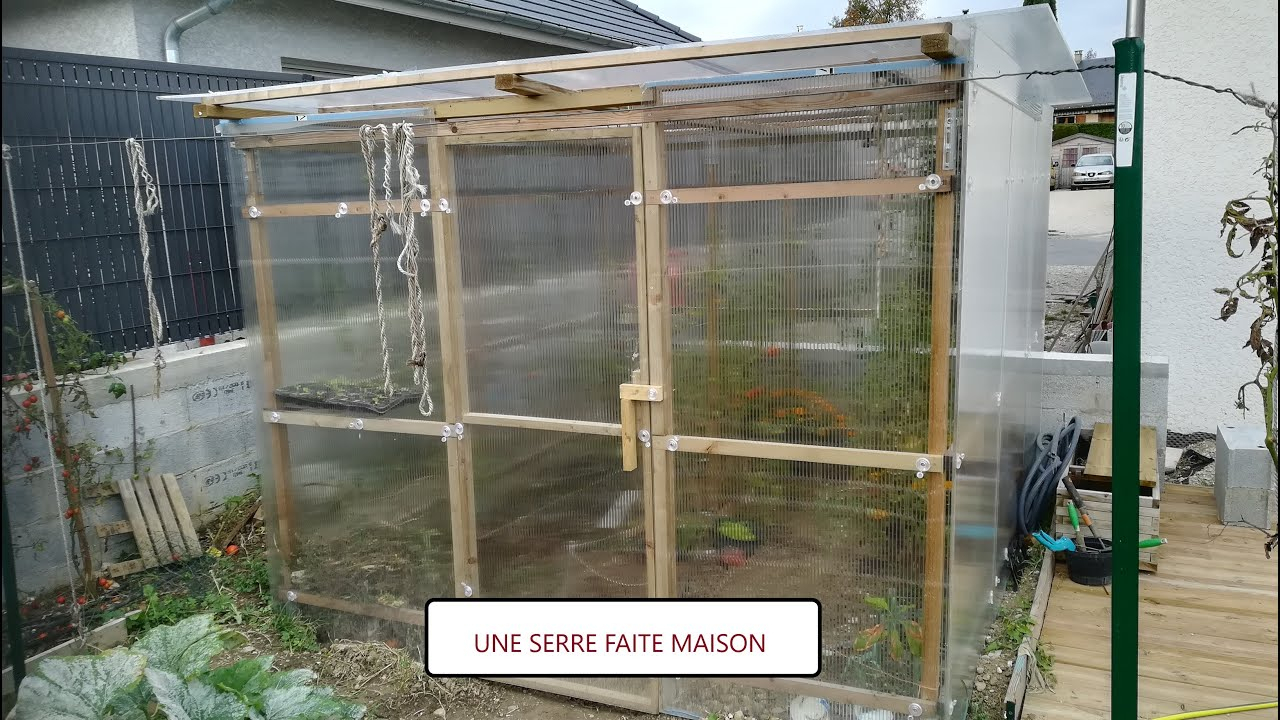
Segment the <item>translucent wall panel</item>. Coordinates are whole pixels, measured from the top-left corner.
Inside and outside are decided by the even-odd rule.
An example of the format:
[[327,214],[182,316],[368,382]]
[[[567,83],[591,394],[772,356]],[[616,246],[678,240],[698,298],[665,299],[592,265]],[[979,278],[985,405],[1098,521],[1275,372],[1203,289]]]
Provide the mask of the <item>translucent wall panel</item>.
[[458,195],[456,212],[462,255],[463,300],[471,406],[472,411],[618,422],[618,384],[631,381],[639,360],[637,313],[635,211],[623,203],[635,188],[630,137],[460,146],[451,149]]
[[[295,531],[295,556],[288,566],[291,587],[297,591],[368,605],[417,610],[431,597],[451,597],[453,571],[446,447],[430,437],[291,426],[287,428],[289,468],[271,467],[273,483],[287,482]],[[349,614],[326,615],[328,632],[335,637],[360,637],[386,629],[382,622]],[[421,631],[402,628],[394,634],[412,636],[416,647]]]
[[473,426],[467,428],[468,441],[473,444],[477,532],[482,594],[491,597],[645,597],[647,593],[641,472],[622,472],[619,440],[613,437]]
[[[324,214],[278,217],[271,214],[246,222],[242,240],[258,237],[269,259],[281,377],[280,387],[270,388],[286,408],[364,414],[399,403],[389,414],[400,417],[420,417],[417,407],[421,392],[413,384],[409,319],[409,279],[396,266],[404,245],[403,236],[391,230],[380,236],[378,268],[382,279],[382,313],[390,356],[393,391],[388,397],[383,388],[382,334],[368,215],[335,216],[326,210]],[[342,201],[366,202],[368,193],[363,159],[355,145],[347,145],[344,152],[257,151],[258,165],[263,184],[261,207],[299,208],[298,203],[324,203]],[[421,288],[427,352],[426,369],[435,401],[441,400],[440,359],[433,246],[430,219],[418,217],[414,225],[419,246],[417,282]],[[250,247],[240,257],[252,257]]]
[[[796,462],[678,453],[676,457],[678,578],[681,597],[814,597],[822,602],[822,681],[902,695],[917,693],[923,651],[919,624],[924,600],[925,482],[911,473]],[[877,624],[887,631],[878,636]]]

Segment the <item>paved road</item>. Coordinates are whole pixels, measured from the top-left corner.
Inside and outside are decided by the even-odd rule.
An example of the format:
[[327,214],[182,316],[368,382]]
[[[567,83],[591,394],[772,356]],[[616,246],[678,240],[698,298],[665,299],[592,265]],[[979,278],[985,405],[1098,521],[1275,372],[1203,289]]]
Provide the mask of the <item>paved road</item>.
[[1048,266],[1094,266],[1104,249],[1111,230],[1113,206],[1113,191],[1109,189],[1091,189],[1079,191],[1059,190],[1051,192],[1049,208]]

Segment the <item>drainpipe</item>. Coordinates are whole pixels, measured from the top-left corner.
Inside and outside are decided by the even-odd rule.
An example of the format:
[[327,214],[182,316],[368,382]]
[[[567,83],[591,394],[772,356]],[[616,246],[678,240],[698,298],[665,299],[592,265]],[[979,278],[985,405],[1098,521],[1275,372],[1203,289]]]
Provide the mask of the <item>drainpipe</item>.
[[165,61],[173,63],[180,62],[180,54],[179,43],[181,35],[187,30],[203,22],[226,9],[235,0],[207,0],[203,6],[191,12],[175,18],[169,23],[165,30],[164,35]]

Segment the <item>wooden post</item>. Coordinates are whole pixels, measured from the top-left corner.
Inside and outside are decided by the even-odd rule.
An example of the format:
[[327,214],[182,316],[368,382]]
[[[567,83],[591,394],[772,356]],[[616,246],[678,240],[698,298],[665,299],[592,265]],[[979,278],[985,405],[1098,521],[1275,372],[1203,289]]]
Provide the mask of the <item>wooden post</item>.
[[[949,431],[951,380],[951,344],[955,201],[954,191],[938,192],[934,199],[934,217],[931,282],[931,332],[927,450],[932,455],[945,455],[949,442]],[[925,579],[922,629],[923,639],[923,663],[920,690],[925,699],[937,699],[940,680],[946,563],[947,513],[947,477],[940,464],[926,475],[926,493]],[[955,102],[938,103],[935,172],[941,173],[950,169],[944,167],[947,112],[955,107]],[[952,80],[959,76],[956,65],[942,68],[942,79]]]
[[[67,432],[66,419],[62,412],[61,393],[54,365],[51,345],[45,319],[42,299],[38,289],[32,286],[25,288],[31,303],[34,342],[40,353],[40,373],[46,392],[54,428],[45,428],[45,432],[55,432],[65,447],[70,441]],[[81,577],[84,592],[95,595],[94,566],[82,512],[75,512],[72,516],[72,524],[81,555]],[[69,507],[78,509],[79,505],[70,489],[78,486],[80,479],[78,472],[69,479],[62,482],[67,493]],[[50,458],[50,464],[56,463],[58,458]]]
[[[266,220],[250,219],[248,226],[259,333],[263,355],[264,406],[268,411],[279,407],[274,391],[284,383],[277,323],[277,310],[269,248],[267,244]],[[276,523],[275,542],[280,555],[283,568],[278,579],[278,590],[282,593],[289,589],[291,581],[290,567],[294,557],[295,512],[292,495],[292,472],[287,425],[275,423],[269,426],[267,433],[272,472]],[[256,151],[245,151],[247,190],[246,206],[262,204],[263,198]]]
[[[645,306],[640,310],[647,313],[649,348],[649,382],[666,390],[661,402],[649,403],[651,414],[651,431],[655,437],[673,433],[673,409],[674,397],[670,317],[671,313],[666,264],[669,206],[646,204],[644,210],[646,285]],[[674,482],[675,468],[674,455],[656,442],[652,455],[653,483],[652,506],[654,574],[651,595],[655,597],[678,597],[676,558],[676,525],[678,506]],[[642,125],[642,168],[645,193],[660,192],[667,183],[664,137],[661,126],[655,123]]]
[[[440,339],[445,421],[461,422],[470,409],[465,337],[464,333],[460,246],[455,213],[466,210],[460,208],[453,213],[432,213],[432,229]],[[451,531],[456,595],[462,597],[478,596],[480,592],[474,494],[474,468],[470,436],[463,436],[468,439],[447,441]],[[431,194],[437,198],[446,198],[457,206],[450,150],[442,138],[432,138],[427,145]]]

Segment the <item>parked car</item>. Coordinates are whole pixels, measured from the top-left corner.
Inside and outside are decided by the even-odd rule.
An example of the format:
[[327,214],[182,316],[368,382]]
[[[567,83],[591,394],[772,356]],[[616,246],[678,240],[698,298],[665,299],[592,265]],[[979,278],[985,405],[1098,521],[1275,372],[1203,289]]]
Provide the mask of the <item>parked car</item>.
[[1083,187],[1098,186],[1109,187],[1113,186],[1115,169],[1113,156],[1109,154],[1088,154],[1080,157],[1073,170],[1071,188],[1075,190]]

